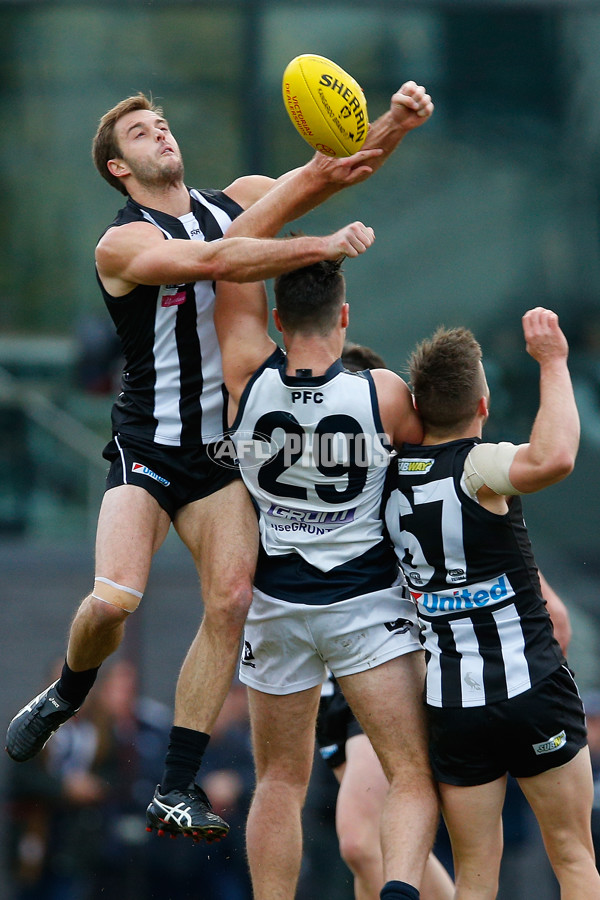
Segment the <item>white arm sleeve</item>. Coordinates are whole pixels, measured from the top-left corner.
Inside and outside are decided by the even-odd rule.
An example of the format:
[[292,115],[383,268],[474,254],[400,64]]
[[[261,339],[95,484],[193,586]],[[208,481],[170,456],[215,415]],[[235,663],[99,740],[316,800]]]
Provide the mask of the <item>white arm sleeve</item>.
[[485,443],[476,445],[469,453],[465,461],[463,483],[467,492],[471,497],[476,498],[477,492],[484,484],[500,495],[515,495],[522,494],[511,483],[509,477],[509,471],[519,446],[508,442],[501,442],[497,444]]

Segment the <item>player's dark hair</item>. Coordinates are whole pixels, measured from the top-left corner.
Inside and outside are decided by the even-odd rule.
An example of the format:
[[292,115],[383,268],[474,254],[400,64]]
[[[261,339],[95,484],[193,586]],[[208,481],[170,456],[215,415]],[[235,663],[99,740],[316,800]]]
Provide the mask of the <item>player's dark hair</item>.
[[345,342],[342,354],[342,361],[345,368],[352,372],[356,372],[387,367],[383,359],[377,352],[366,346],[349,342]]
[[482,357],[481,347],[470,330],[462,327],[450,329],[440,327],[433,336],[417,345],[409,360],[409,373],[418,410],[425,426],[439,433],[449,433],[472,420],[476,413],[479,401],[485,392],[485,380],[480,362]]
[[325,336],[330,333],[336,323],[341,307],[345,301],[345,280],[341,270],[341,260],[337,261],[322,261],[278,276],[274,283],[276,306],[282,325],[287,331]]
[[108,161],[122,155],[114,134],[116,123],[125,115],[136,110],[149,110],[163,117],[163,110],[141,92],[123,100],[103,115],[92,143],[92,156],[96,167],[103,178],[112,186],[127,196],[127,192],[121,180],[112,175],[107,166]]

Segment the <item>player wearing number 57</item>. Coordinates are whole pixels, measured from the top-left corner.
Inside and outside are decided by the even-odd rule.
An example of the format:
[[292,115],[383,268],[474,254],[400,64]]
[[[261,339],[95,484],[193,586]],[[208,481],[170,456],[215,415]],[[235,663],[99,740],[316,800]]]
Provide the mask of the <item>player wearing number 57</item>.
[[489,397],[479,345],[468,329],[442,329],[415,350],[409,366],[416,404],[426,433],[422,445],[402,447],[397,462],[396,486],[387,505],[386,520],[419,615],[427,660],[426,698],[430,735],[430,755],[453,848],[457,899],[492,900],[497,896],[502,847],[502,812],[508,772],[516,778],[538,820],[546,849],[565,900],[599,900],[600,886],[590,830],[593,784],[583,708],[576,685],[553,633],[523,517],[519,495],[540,490],[568,476],[574,464],[579,442],[579,420],[567,365],[568,345],[554,312],[536,307],[522,317],[527,351],[540,365],[540,403],[528,444],[481,443],[482,429],[488,417]]

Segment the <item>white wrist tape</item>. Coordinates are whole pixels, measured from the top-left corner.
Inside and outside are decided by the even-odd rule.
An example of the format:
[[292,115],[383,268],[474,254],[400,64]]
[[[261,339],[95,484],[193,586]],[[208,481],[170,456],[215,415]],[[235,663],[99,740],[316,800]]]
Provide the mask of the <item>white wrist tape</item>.
[[511,483],[509,477],[509,471],[519,446],[508,442],[501,442],[497,444],[485,443],[478,444],[470,451],[465,461],[463,482],[466,490],[471,497],[475,498],[479,489],[485,484],[498,494],[508,496],[522,494]]
[[143,596],[143,593],[128,587],[121,585],[106,578],[96,576],[94,584],[94,589],[91,596],[101,601],[108,603],[125,611],[130,613],[136,610]]

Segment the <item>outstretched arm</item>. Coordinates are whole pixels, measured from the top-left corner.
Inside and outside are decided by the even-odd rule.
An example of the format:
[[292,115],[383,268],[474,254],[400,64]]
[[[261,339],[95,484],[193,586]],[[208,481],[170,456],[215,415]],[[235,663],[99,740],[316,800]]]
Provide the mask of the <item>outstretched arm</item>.
[[[367,179],[374,172],[374,161],[383,154],[381,149],[371,148],[344,158],[332,158],[318,152],[302,167],[287,173],[272,183],[259,199],[249,205],[245,210],[228,228],[227,237],[242,235],[256,237],[274,237],[288,223],[300,217],[322,203],[342,188],[357,184]],[[225,192],[243,206],[247,206],[249,194],[260,191],[260,187],[256,180],[259,176],[249,176],[234,183]]]
[[380,148],[383,152],[372,164],[374,169],[379,168],[389,157],[408,133],[426,122],[433,115],[434,105],[430,96],[422,86],[413,81],[408,81],[392,96],[390,109],[369,126],[368,134],[363,149],[368,149],[374,147]]
[[433,104],[424,87],[409,80],[392,96],[390,110],[369,126],[369,131],[363,148],[352,156],[344,158],[329,158],[318,151],[305,166],[287,173],[272,183],[256,175],[239,179],[226,189],[226,193],[242,205],[246,210],[229,228],[227,236],[244,235],[258,237],[275,236],[286,224],[300,217],[323,202],[341,189],[364,181],[386,161],[409,131],[425,123],[433,113]]
[[517,451],[509,471],[510,483],[520,492],[527,493],[539,490],[565,478],[573,469],[579,444],[580,430],[579,418],[567,363],[568,353],[568,343],[558,323],[558,316],[552,311],[538,307],[527,312],[523,317],[523,329],[528,353],[540,364],[540,403],[528,444],[522,445]]
[[114,296],[124,296],[138,284],[153,285],[186,283],[199,280],[214,281],[222,280],[243,283],[269,278],[326,259],[334,259],[343,254],[356,255],[349,239],[343,242],[344,249],[339,249],[335,234],[323,237],[305,236],[288,239],[258,239],[251,237],[238,237],[209,242],[178,239],[166,240],[155,226],[142,222],[135,222],[108,230],[96,247],[96,262],[99,275],[107,291]]
[[554,312],[538,307],[527,312],[523,318],[523,327],[528,351],[540,364],[540,403],[531,434],[529,443],[517,445],[505,442],[494,444],[480,443],[471,450],[465,462],[466,488],[472,496],[476,494],[480,503],[497,514],[505,514],[507,509],[506,496],[534,492],[563,479],[572,471],[578,449],[580,428],[578,414],[567,364],[568,348],[566,339],[558,324],[558,318]]

